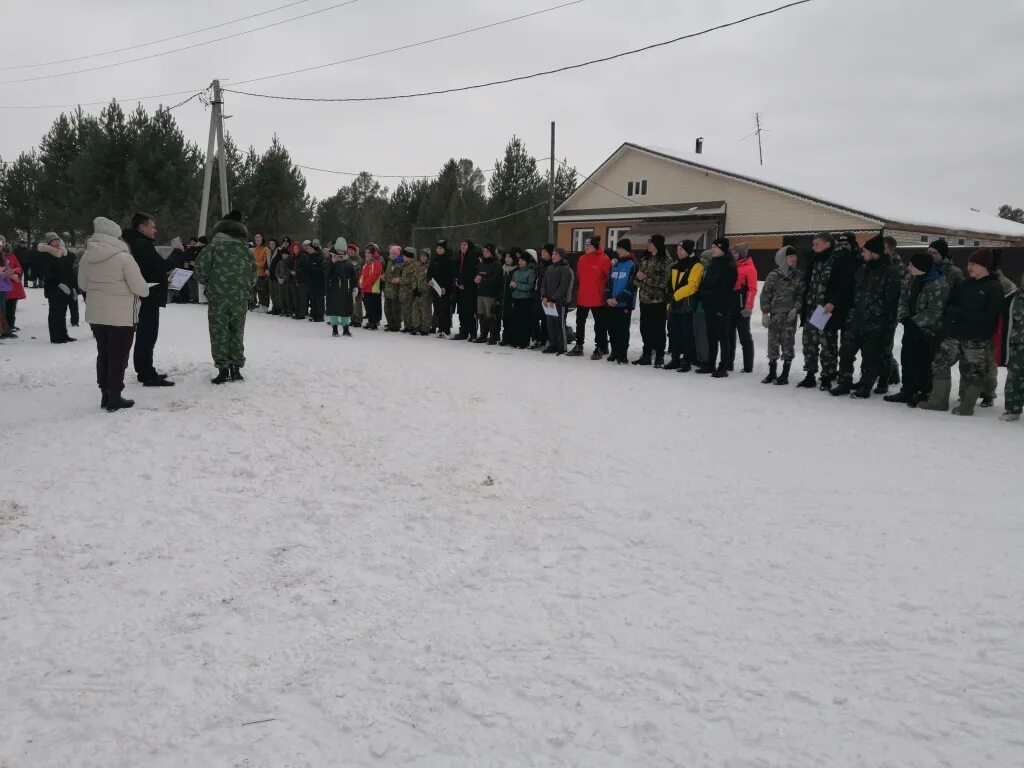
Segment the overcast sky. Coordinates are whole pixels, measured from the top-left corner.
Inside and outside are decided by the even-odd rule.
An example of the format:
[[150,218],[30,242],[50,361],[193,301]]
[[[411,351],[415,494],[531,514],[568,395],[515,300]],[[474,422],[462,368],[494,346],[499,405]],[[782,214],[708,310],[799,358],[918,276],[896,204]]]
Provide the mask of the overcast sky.
[[[240,146],[264,149],[276,131],[299,164],[381,174],[432,174],[448,157],[469,157],[489,169],[513,133],[522,137],[536,158],[548,155],[549,121],[558,122],[558,154],[588,173],[625,140],[691,150],[696,136],[704,136],[707,156],[757,161],[756,139],[741,140],[754,129],[754,112],[762,112],[766,164],[816,169],[906,190],[907,197],[961,204],[993,212],[1005,201],[1024,207],[1024,0],[815,0],[808,4],[691,41],[572,72],[472,92],[395,102],[347,104],[294,103],[227,95],[228,128]],[[307,73],[249,84],[248,91],[302,96],[369,96],[451,87],[565,65],[666,39],[781,5],[784,0],[586,0],[578,5],[445,42]],[[401,45],[556,5],[564,0],[359,0],[354,4],[224,42],[92,73],[0,86],[0,106],[89,102],[200,88],[219,76],[224,82],[263,76]],[[282,5],[288,0],[88,0],[3,0],[0,7],[4,68],[79,56],[177,34]],[[334,5],[340,0],[314,0],[236,25],[117,55],[33,69],[4,69],[0,81],[107,64],[210,39]],[[8,160],[36,144],[60,110],[0,110],[0,156]],[[197,99],[174,112],[188,137],[205,148],[209,114]],[[308,171],[309,191],[324,198],[351,178]]]

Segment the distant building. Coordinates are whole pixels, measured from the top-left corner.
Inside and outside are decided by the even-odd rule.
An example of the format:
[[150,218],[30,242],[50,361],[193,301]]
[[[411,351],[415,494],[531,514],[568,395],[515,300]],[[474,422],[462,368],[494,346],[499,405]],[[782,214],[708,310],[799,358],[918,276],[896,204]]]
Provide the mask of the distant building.
[[756,166],[743,168],[698,154],[644,146],[624,142],[555,212],[558,246],[580,252],[586,239],[597,234],[611,250],[619,238],[629,235],[635,247],[641,247],[651,233],[663,233],[670,243],[692,238],[704,247],[719,235],[749,243],[751,249],[777,249],[784,244],[801,243],[818,231],[876,233],[883,229],[903,246],[921,246],[943,236],[953,247],[1024,245],[1024,226],[995,215],[948,205],[928,205],[912,200],[913,190],[893,190],[884,186],[855,189],[848,179]]

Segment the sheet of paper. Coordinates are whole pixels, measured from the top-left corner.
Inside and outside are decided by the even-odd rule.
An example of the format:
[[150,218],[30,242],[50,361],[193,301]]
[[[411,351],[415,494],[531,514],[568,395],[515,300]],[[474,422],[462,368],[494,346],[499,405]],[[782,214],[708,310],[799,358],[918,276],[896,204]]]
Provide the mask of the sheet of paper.
[[553,317],[558,317],[559,315],[558,309],[556,305],[551,304],[549,305],[542,305],[543,311],[545,315]]
[[439,284],[433,278],[429,282],[430,286],[434,289],[438,296],[442,296],[442,290]]
[[191,277],[193,272],[189,270],[185,270],[176,268],[172,272],[169,278],[169,286],[170,290],[180,291]]
[[160,284],[158,283],[152,282],[154,283],[147,283],[147,287],[152,288]]
[[831,318],[831,314],[826,312],[823,306],[819,305],[815,310],[809,320],[810,324],[819,330],[824,330],[826,326]]

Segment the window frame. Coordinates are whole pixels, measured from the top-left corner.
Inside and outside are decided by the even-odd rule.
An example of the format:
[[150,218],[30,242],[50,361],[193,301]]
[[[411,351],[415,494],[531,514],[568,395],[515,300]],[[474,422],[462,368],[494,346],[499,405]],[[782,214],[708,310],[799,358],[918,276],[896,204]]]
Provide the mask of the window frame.
[[589,228],[576,228],[572,229],[572,250],[575,252],[583,252],[585,243],[588,239],[596,234],[595,228],[591,227]]

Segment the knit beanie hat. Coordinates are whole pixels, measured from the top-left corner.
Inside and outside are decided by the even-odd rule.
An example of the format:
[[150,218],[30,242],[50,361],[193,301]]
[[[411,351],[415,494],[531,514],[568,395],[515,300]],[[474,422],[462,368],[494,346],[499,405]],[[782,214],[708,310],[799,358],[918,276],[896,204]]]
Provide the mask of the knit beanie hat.
[[949,260],[949,246],[946,240],[941,238],[929,244],[929,248],[939,252],[943,260]]
[[536,263],[537,257],[537,253],[535,249],[526,249],[524,253],[529,263]]
[[95,234],[101,234],[116,238],[121,237],[121,229],[113,220],[101,216],[94,218],[93,222]]
[[334,249],[338,254],[343,254],[347,251],[348,247],[347,240],[343,237],[338,237],[334,244]]
[[730,249],[730,243],[728,238],[721,237],[717,239],[712,242],[712,247],[717,247],[724,252],[728,253]]
[[663,250],[665,245],[665,237],[660,234],[655,234],[650,237],[649,242],[655,245],[656,248],[659,252]]
[[854,233],[850,231],[846,231],[840,235],[839,240],[840,244],[848,244],[852,247],[856,247],[858,245],[856,237]]
[[[632,251],[632,244],[630,239],[626,238],[622,238],[617,241],[616,248],[621,248],[627,251]],[[664,242],[664,238],[662,238],[662,246]],[[652,240],[653,243],[653,237]]]
[[496,245],[493,243],[487,243],[482,246],[484,251],[489,252],[493,258],[495,254]]
[[403,255],[410,257],[415,257],[416,253],[414,247],[410,246],[406,246],[403,250]]
[[422,250],[421,248],[420,253],[419,252],[420,257],[427,257],[428,261],[431,256],[431,252],[429,249],[423,248]]
[[319,239],[315,238],[311,241],[311,245],[315,248],[321,248],[321,243]]
[[688,256],[692,256],[694,252],[696,243],[690,239],[686,239],[678,244],[685,252]]
[[788,256],[797,254],[795,249],[792,245],[787,245],[778,250],[775,255],[775,261],[778,267],[782,268],[786,266]]
[[226,220],[241,222],[243,218],[242,214],[238,209],[233,209],[223,218]]
[[549,255],[554,253],[556,247],[554,243],[549,243],[544,245],[543,250],[548,252]]
[[923,273],[927,274],[934,265],[932,257],[926,252],[923,252],[912,255],[910,261],[911,265]]
[[44,236],[43,242],[48,244],[55,240],[61,240],[60,236],[55,232],[47,232]]
[[883,236],[879,234],[868,240],[862,247],[863,249],[880,256],[885,253],[885,244]]
[[396,245],[391,245],[389,248],[389,257],[394,258],[401,254],[402,251],[400,246]]
[[992,270],[994,259],[994,254],[992,248],[985,247],[977,250],[972,253],[969,259],[969,263],[974,263],[987,269]]
[[441,247],[447,249],[449,244],[447,240],[443,239],[442,239],[438,241],[437,242],[435,246],[436,247]]
[[348,244],[348,250],[351,251],[355,251],[357,254],[359,251],[359,247],[358,243],[354,242],[352,242]]

